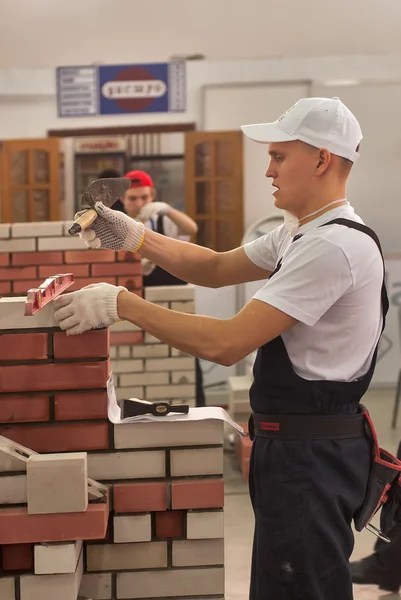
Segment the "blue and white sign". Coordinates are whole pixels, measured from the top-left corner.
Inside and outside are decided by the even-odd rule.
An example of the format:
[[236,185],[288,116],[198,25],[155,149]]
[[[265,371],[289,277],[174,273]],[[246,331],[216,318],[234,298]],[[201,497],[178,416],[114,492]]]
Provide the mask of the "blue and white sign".
[[97,74],[97,68],[92,66],[85,67],[59,67],[57,70],[57,89],[58,111],[59,117],[68,117],[91,116],[98,114],[98,97]]
[[182,112],[186,110],[186,62],[181,62],[127,65],[69,67],[58,67],[57,72],[57,86],[58,116],[63,117],[72,117],[102,115],[153,112]]
[[175,62],[171,63],[161,63],[137,65],[99,66],[99,78],[100,114],[111,114],[157,112],[175,112],[186,111],[186,75],[184,62]]

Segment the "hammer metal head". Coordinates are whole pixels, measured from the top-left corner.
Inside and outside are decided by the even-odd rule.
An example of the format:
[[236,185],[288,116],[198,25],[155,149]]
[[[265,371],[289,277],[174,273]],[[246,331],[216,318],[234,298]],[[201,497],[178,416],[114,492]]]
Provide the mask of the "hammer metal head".
[[81,198],[81,209],[91,208],[94,207],[96,202],[102,202],[105,206],[110,207],[117,201],[119,197],[123,196],[126,190],[130,188],[131,182],[129,178],[122,177],[118,178],[106,178],[98,179],[90,183],[85,189]]

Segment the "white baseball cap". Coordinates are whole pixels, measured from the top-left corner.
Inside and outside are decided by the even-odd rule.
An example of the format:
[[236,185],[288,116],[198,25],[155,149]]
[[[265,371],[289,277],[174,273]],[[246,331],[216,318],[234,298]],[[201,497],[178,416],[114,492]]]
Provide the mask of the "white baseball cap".
[[263,143],[285,142],[298,140],[318,148],[325,148],[331,153],[355,162],[360,155],[356,150],[363,137],[359,123],[350,110],[338,98],[334,98],[303,98],[297,102],[275,122],[248,125],[240,127],[244,134],[256,142]]

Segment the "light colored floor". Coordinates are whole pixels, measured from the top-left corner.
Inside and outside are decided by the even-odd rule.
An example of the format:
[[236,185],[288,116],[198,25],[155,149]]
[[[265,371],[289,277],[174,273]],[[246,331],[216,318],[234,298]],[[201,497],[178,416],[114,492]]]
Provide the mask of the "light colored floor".
[[[225,600],[246,600],[248,596],[249,571],[253,530],[253,517],[248,495],[248,490],[241,477],[233,453],[229,451],[225,453],[225,483],[226,487],[225,510],[226,570],[226,589]],[[391,418],[394,399],[394,390],[372,390],[365,396],[364,401],[373,419],[379,438],[380,445],[392,452],[396,452],[401,436],[401,416],[396,430],[391,430]],[[386,593],[373,586],[364,586],[354,585],[354,600],[399,600],[400,595]],[[355,550],[352,558],[357,559],[370,554],[374,546],[375,536],[365,530],[355,536]]]

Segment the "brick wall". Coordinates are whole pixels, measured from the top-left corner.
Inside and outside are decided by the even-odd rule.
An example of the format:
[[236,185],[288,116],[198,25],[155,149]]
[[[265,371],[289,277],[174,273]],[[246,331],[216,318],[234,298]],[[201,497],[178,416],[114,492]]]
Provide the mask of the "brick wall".
[[[70,237],[67,231],[72,222],[45,222],[35,223],[0,224],[0,297],[25,295],[28,289],[40,285],[47,277],[60,273],[73,272],[75,282],[67,291],[72,291],[93,283],[104,282],[121,285],[155,303],[185,312],[194,312],[194,290],[192,286],[183,286],[143,289],[140,257],[130,252],[98,251],[87,250],[79,237]],[[195,363],[193,358],[178,352],[128,322],[119,322],[110,328],[110,348],[111,366],[115,374],[117,399],[133,397],[150,400],[161,399],[173,402],[195,404]]]
[[[223,468],[223,425],[220,421],[139,423],[114,425],[107,420],[106,383],[109,371],[110,338],[113,334],[108,330],[92,331],[70,339],[54,326],[50,304],[32,317],[23,317],[23,299],[3,298],[0,302],[1,339],[0,364],[0,434],[40,453],[85,452],[87,457],[88,476],[109,486],[105,500],[90,502],[86,512],[55,514],[27,514],[27,477],[23,462],[0,450],[0,599],[7,600],[75,600],[79,594],[93,600],[184,598],[222,598],[224,593]],[[149,344],[135,345],[130,350],[141,348],[145,356],[121,357],[122,361],[140,360],[141,374],[163,373],[180,381],[189,372],[179,356],[167,355],[164,345],[148,339]],[[178,300],[164,290],[152,290],[154,301],[174,303]],[[149,389],[164,385],[145,382]],[[167,395],[179,397],[176,388]],[[4,314],[8,314],[8,326],[4,326]]]

